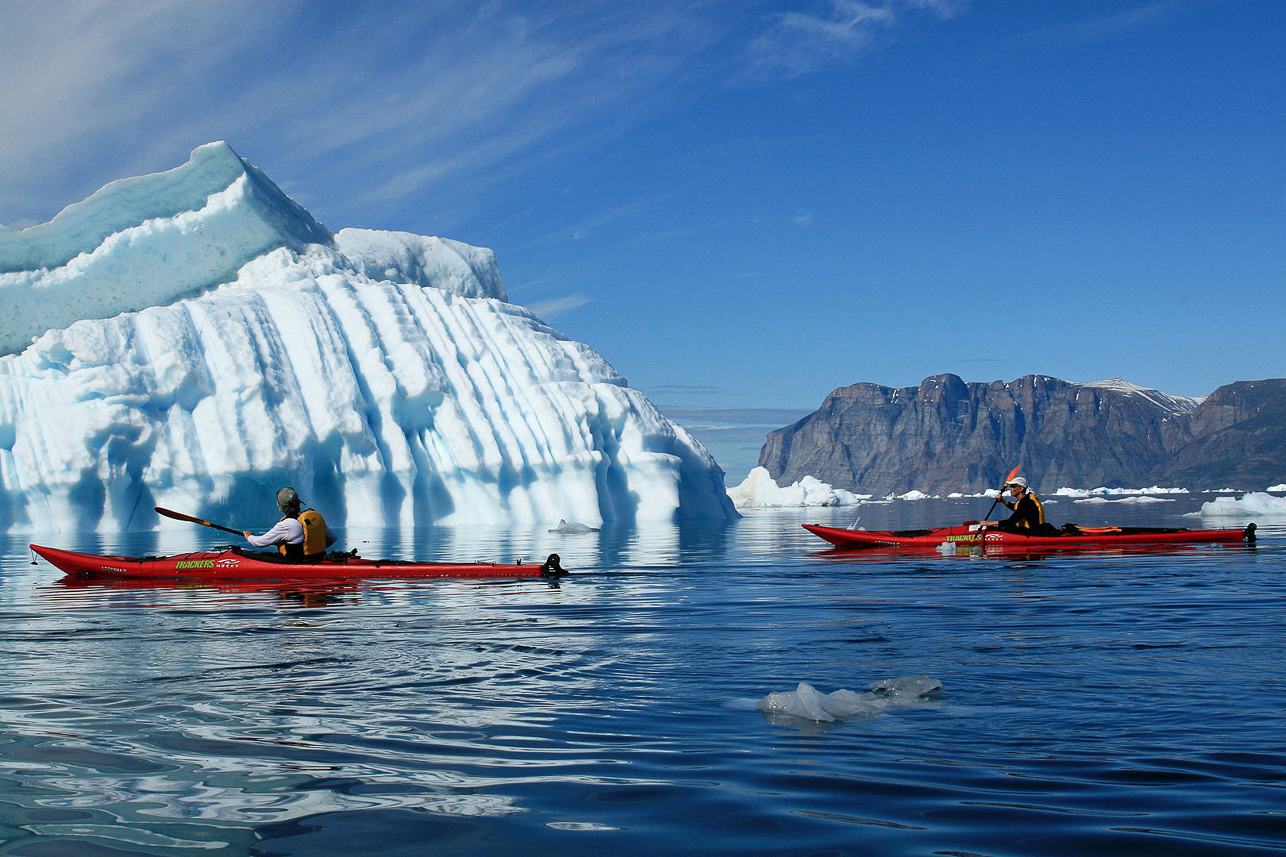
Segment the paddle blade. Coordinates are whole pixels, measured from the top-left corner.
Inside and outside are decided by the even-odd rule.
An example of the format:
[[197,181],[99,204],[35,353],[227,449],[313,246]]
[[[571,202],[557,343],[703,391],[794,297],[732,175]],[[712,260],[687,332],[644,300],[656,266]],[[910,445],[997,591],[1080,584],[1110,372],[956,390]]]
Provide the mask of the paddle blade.
[[241,535],[241,532],[236,530],[209,522],[199,518],[170,510],[160,507],[154,507],[154,511],[161,515],[175,519],[200,525],[220,530],[226,532]]
[[1008,485],[1018,473],[1021,468],[1021,464],[1012,470],[1005,479],[1000,490],[994,499],[992,507],[989,510],[985,518],[990,518],[991,513],[1000,502],[1004,493],[1004,487]]

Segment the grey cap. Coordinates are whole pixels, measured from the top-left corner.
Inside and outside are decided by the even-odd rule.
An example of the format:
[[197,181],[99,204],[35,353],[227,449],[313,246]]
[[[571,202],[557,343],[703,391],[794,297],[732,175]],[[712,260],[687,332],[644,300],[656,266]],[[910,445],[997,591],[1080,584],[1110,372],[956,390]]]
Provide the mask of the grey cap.
[[277,504],[280,510],[284,512],[301,505],[301,501],[297,493],[293,487],[286,487],[278,491],[276,496]]
[[1024,477],[1019,476],[1010,480],[1006,485],[1006,487],[1013,485],[1019,485],[1025,489],[1029,487],[1027,481]]

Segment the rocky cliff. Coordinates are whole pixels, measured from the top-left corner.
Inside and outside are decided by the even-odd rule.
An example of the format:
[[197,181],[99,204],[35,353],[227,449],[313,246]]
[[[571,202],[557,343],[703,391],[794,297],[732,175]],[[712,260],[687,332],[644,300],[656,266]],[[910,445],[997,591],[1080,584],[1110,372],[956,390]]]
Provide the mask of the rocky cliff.
[[1169,484],[1201,488],[1234,488],[1256,490],[1286,482],[1286,378],[1238,382],[1221,387],[1194,409],[1183,423],[1186,432],[1154,474],[1152,484]]
[[780,484],[790,484],[808,474],[840,488],[879,495],[916,489],[933,493],[992,489],[1017,465],[1036,488],[1171,485],[1187,487],[1260,489],[1286,480],[1286,379],[1240,382],[1222,387],[1205,400],[1177,397],[1115,379],[1089,385],[1033,374],[1011,382],[967,383],[951,373],[926,378],[920,386],[896,389],[863,382],[833,391],[814,414],[769,434],[759,461]]

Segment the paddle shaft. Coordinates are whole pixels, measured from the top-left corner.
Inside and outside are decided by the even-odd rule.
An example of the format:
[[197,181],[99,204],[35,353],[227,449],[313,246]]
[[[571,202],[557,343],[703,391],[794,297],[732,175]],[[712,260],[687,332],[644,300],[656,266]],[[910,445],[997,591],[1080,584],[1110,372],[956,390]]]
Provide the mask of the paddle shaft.
[[1006,478],[1005,483],[993,502],[992,506],[982,520],[989,520],[992,512],[1000,501],[1003,494],[1004,489],[1016,475],[1020,468],[1020,466],[1014,468]]
[[223,526],[192,516],[159,507],[154,507],[154,511],[164,516],[183,521],[201,525],[236,535],[242,536],[244,532]]

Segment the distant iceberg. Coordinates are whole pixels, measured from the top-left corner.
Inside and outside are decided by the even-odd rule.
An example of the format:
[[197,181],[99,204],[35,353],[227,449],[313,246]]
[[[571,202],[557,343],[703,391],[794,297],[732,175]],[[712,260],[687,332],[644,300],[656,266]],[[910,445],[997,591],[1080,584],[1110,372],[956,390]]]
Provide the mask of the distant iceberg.
[[758,466],[751,470],[743,482],[727,491],[728,495],[737,508],[820,507],[849,506],[870,498],[870,495],[859,495],[843,489],[837,489],[811,476],[807,476],[787,487],[778,486],[764,467]]
[[1245,493],[1240,499],[1232,497],[1219,497],[1202,505],[1200,511],[1202,517],[1248,518],[1253,517],[1286,517],[1286,497],[1276,497],[1264,492]]
[[1117,499],[1108,499],[1102,496],[1085,497],[1073,500],[1074,504],[1125,504],[1142,505],[1177,502],[1172,498],[1149,495],[1134,495],[1121,497]]
[[1068,497],[1079,499],[1107,495],[1143,495],[1150,496],[1155,495],[1186,494],[1190,492],[1187,488],[1153,486],[1146,488],[1099,487],[1092,489],[1084,489],[1061,487],[1051,496]]
[[589,523],[736,517],[718,464],[686,430],[667,419],[592,349],[569,339],[508,300],[491,250],[433,237],[350,228],[333,234],[223,142],[194,150],[189,163],[169,172],[114,182],[45,224],[20,231],[0,228],[0,394],[0,530],[114,530],[156,527],[155,504],[216,520],[269,509],[275,489],[290,483],[337,526],[485,522],[539,523],[555,512]]

